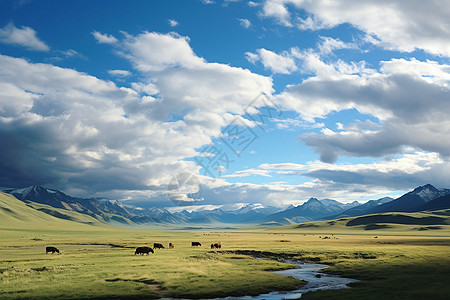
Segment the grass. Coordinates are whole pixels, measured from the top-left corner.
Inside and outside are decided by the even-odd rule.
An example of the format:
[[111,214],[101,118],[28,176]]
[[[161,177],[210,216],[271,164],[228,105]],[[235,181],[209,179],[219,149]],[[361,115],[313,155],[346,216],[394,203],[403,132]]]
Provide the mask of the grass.
[[[173,232],[136,231],[123,229],[112,232],[108,230],[87,235],[73,231],[68,234],[60,231],[40,231],[38,240],[33,238],[38,232],[30,233],[7,231],[1,242],[0,277],[2,282],[0,294],[1,299],[32,298],[65,298],[82,299],[109,297],[125,298],[134,297],[156,298],[163,296],[196,298],[210,296],[257,294],[274,290],[288,290],[299,286],[303,283],[296,279],[280,276],[266,271],[289,268],[291,265],[271,260],[260,261],[249,256],[211,251],[207,247],[197,248],[189,247],[192,239],[206,241],[205,237],[196,233],[185,232],[179,233]],[[175,243],[175,249],[159,249],[148,256],[133,256],[135,247],[141,245],[151,245],[154,240],[168,244],[169,239]],[[45,246],[50,244],[60,248],[61,254],[45,254]],[[17,247],[14,243],[16,234],[21,236]],[[219,238],[218,234],[208,238]],[[26,246],[24,239],[29,239]],[[2,235],[6,232],[0,231]]]
[[[268,271],[292,267],[276,260],[285,258],[325,263],[330,266],[326,271],[361,280],[349,289],[307,293],[301,298],[308,299],[447,299],[450,291],[450,226],[445,220],[438,225],[382,223],[363,223],[353,226],[346,226],[351,219],[346,219],[299,224],[267,229],[246,229],[222,231],[166,231],[129,229],[109,226],[94,219],[83,219],[83,223],[76,223],[67,219],[59,219],[47,213],[33,209],[22,202],[0,194],[0,299],[147,299],[163,297],[190,298],[205,298],[266,293],[270,291],[293,289],[303,284],[299,280],[274,274]],[[157,241],[166,246],[170,241],[175,244],[175,249],[156,249],[154,254],[147,256],[133,256],[136,246],[151,245]],[[435,216],[448,218],[448,212],[443,211],[434,213],[403,214],[415,218]],[[45,254],[45,246],[55,246],[61,250],[61,254]],[[207,246],[214,242],[222,242],[222,250],[213,251]],[[203,246],[196,249],[190,246],[192,241],[200,241]],[[74,213],[71,218],[91,218]],[[265,256],[266,260],[256,259],[252,256]],[[366,229],[371,224],[375,229]]]

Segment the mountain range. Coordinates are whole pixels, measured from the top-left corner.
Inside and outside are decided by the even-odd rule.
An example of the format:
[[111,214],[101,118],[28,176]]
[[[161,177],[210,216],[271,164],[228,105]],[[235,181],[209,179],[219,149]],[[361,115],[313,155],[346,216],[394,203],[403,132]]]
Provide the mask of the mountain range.
[[[320,220],[327,220],[345,217],[350,217],[389,212],[412,212],[429,210],[450,209],[450,189],[438,189],[428,184],[417,188],[396,199],[387,197],[362,203],[356,201],[349,203],[342,203],[332,199],[321,199],[311,198],[300,206],[291,206],[284,210],[273,207],[263,207],[258,204],[249,204],[238,209],[230,210],[216,209],[212,210],[171,212],[161,207],[142,208],[127,205],[119,201],[102,198],[79,198],[70,196],[60,191],[37,186],[32,186],[19,189],[8,189],[3,191],[25,202],[33,202],[64,210],[72,211],[87,215],[104,222],[110,223],[131,225],[148,224],[166,224],[186,226],[193,225],[259,224],[270,226],[282,225]],[[37,208],[42,211],[58,217],[56,213],[49,209]]]

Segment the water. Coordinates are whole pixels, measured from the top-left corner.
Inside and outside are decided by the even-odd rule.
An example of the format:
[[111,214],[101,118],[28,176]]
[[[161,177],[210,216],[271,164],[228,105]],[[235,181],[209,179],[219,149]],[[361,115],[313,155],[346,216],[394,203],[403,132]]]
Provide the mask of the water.
[[322,264],[304,263],[289,261],[284,261],[296,265],[300,268],[278,271],[274,271],[275,274],[294,277],[308,282],[298,290],[286,291],[276,291],[266,294],[262,294],[255,296],[228,297],[209,299],[210,300],[270,300],[293,299],[301,298],[302,294],[313,291],[328,289],[340,289],[349,288],[347,284],[359,281],[354,279],[339,277],[341,276],[321,273],[321,271],[329,266]]

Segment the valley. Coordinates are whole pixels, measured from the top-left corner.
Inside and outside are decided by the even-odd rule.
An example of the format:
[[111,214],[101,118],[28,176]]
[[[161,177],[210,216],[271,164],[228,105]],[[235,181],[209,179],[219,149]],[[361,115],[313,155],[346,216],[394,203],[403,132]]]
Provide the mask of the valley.
[[[265,228],[242,227],[234,230],[152,230],[117,227],[80,213],[54,210],[69,217],[61,218],[36,209],[45,206],[30,205],[6,194],[0,194],[0,278],[1,282],[0,297],[4,299],[54,299],[201,298],[210,298],[228,296],[256,295],[273,291],[299,289],[305,282],[269,272],[294,267],[281,261],[288,260],[323,263],[329,266],[325,271],[361,281],[350,284],[351,289],[318,291],[303,295],[302,299],[416,299],[427,297],[434,299],[445,299],[450,291],[446,283],[450,277],[450,218],[448,209],[430,213],[412,213],[380,214],[375,220],[362,217],[353,217]],[[155,249],[153,255],[133,255],[137,246],[151,246],[156,242],[166,245],[165,249]],[[60,254],[45,254],[45,246],[54,246],[60,250]],[[219,241],[223,247],[218,250],[211,250],[209,244]],[[408,224],[399,221],[406,220],[420,220],[419,224]],[[202,247],[191,247],[191,241],[199,241]],[[172,249],[166,249],[169,242],[176,246]]]

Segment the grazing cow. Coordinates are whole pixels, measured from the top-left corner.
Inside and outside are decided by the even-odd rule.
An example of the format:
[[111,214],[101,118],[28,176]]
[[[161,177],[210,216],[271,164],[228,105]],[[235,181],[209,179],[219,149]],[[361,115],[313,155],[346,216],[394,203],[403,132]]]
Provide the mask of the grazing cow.
[[201,243],[199,242],[192,242],[191,245],[192,247],[196,246],[194,247],[198,246],[201,246]]
[[169,247],[170,249],[174,248],[174,244],[173,243],[169,243]]
[[152,253],[154,253],[153,249],[149,247],[143,246],[141,247],[136,248],[135,254],[133,255],[139,254],[143,255],[145,254],[149,255],[150,251]]
[[213,243],[215,244],[211,244],[211,249],[220,249],[221,247],[221,243]]
[[55,247],[49,246],[50,247],[46,247],[46,253],[47,255],[50,251],[53,255],[55,252],[60,253],[60,251]]
[[153,246],[154,249],[164,249],[164,246],[160,243],[154,243]]

